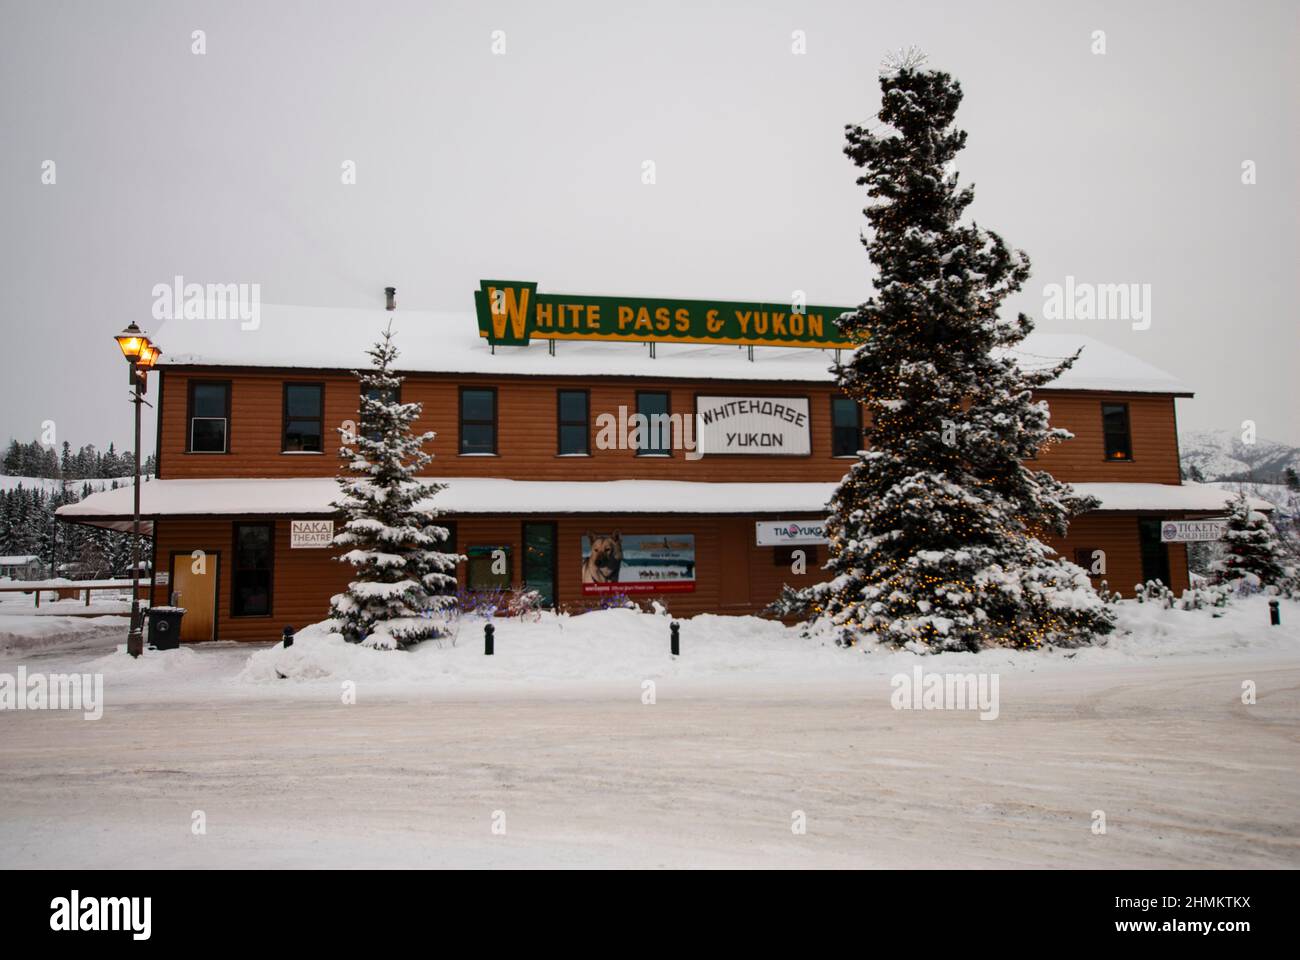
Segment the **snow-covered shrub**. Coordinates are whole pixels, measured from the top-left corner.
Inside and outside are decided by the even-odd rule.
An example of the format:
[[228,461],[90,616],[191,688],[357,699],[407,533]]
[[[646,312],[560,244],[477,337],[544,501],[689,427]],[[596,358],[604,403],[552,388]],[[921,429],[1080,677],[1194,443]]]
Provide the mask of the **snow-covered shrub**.
[[1229,601],[1230,591],[1222,586],[1206,584],[1192,587],[1184,591],[1179,599],[1177,607],[1182,610],[1196,610],[1209,609],[1214,610],[1213,616],[1217,617],[1222,615],[1222,609],[1226,607]]
[[524,588],[514,588],[506,595],[506,615],[534,622],[540,621],[543,604],[542,596],[538,591]]
[[1170,609],[1174,606],[1176,598],[1173,592],[1162,581],[1153,579],[1144,583],[1135,584],[1135,594],[1138,603],[1154,603],[1165,609]]
[[487,620],[497,616],[518,617],[534,621],[538,620],[543,606],[542,597],[538,591],[522,587],[470,591],[462,588],[455,593],[455,608],[459,615],[479,616]]
[[780,619],[795,619],[804,617],[809,613],[811,598],[809,591],[792,587],[784,583],[778,597],[764,608],[763,614]]
[[1103,603],[1111,605],[1118,604],[1122,599],[1122,595],[1117,591],[1111,591],[1106,580],[1102,580],[1097,590],[1098,595]]

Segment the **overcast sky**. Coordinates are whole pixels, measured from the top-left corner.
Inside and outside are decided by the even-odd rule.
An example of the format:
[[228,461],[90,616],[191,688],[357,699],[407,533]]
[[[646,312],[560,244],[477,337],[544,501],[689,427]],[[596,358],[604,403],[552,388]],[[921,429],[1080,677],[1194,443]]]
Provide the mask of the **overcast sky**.
[[[153,286],[178,274],[195,283],[260,283],[263,302],[335,306],[378,305],[385,284],[399,287],[399,308],[469,310],[479,278],[535,279],[544,291],[784,301],[801,288],[812,303],[856,304],[870,295],[872,272],[858,239],[864,199],[842,150],[843,124],[875,116],[881,54],[915,42],[966,91],[958,122],[970,135],[958,169],[977,186],[972,216],[1030,254],[1035,272],[1017,306],[1041,318],[1046,283],[1150,283],[1151,329],[1134,331],[1129,320],[1040,320],[1040,329],[1086,332],[1159,365],[1195,387],[1197,399],[1178,402],[1181,429],[1257,424],[1260,436],[1300,444],[1297,331],[1298,3],[1294,2],[923,2],[655,3],[219,2],[0,2],[0,207],[3,398],[0,435],[33,439],[53,419],[61,442],[130,445],[125,366],[109,337],[132,319],[150,327]],[[356,162],[356,185],[341,184],[341,164]],[[791,53],[793,31],[805,31],[807,55]],[[642,184],[642,161],[655,161],[657,183]],[[43,161],[55,160],[56,183],[41,184]],[[205,31],[206,54],[193,54],[193,30]],[[1246,160],[1256,163],[1256,184],[1241,183]],[[493,54],[493,31],[504,31],[505,55]],[[1095,30],[1105,30],[1105,55],[1093,53]]]

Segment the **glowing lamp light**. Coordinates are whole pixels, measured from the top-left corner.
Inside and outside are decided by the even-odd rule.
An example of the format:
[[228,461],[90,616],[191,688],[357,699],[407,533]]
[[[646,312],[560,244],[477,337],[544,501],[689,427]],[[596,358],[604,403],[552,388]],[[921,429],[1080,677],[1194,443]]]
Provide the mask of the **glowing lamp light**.
[[157,359],[162,351],[154,344],[146,338],[141,347],[136,362],[138,368],[146,370],[153,368]]
[[114,338],[118,344],[125,358],[129,360],[138,360],[142,351],[150,342],[147,335],[133,322]]

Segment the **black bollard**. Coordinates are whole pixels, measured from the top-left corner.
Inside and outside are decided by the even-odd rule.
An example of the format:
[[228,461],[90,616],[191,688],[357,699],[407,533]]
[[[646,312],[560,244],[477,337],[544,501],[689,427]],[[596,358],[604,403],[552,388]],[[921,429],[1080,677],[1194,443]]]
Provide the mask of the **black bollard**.
[[671,655],[675,657],[680,655],[680,640],[679,636],[680,628],[680,624],[676,621],[670,622],[670,643]]
[[1275,626],[1280,625],[1280,608],[1278,600],[1273,599],[1269,601],[1270,617],[1270,623]]
[[288,648],[294,644],[294,630],[291,625],[287,625],[283,628],[282,635],[283,647]]
[[484,628],[485,646],[484,653],[488,656],[494,655],[494,627],[491,623],[487,623]]

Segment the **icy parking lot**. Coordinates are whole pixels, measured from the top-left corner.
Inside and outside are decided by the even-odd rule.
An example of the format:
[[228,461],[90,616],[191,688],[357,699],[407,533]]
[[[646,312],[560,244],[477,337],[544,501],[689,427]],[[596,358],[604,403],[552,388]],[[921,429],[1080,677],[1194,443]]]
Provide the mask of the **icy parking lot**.
[[[102,720],[67,711],[0,711],[0,867],[457,866],[1300,866],[1300,604],[1284,603],[1284,627],[1269,628],[1262,601],[1251,601],[1223,616],[1123,605],[1129,635],[1078,653],[916,656],[838,650],[752,617],[684,620],[681,659],[668,659],[666,619],[623,612],[498,624],[496,657],[482,656],[481,626],[465,625],[455,647],[426,645],[411,654],[366,651],[304,636],[290,650],[212,645],[130,659],[117,652],[122,621],[86,621],[66,640],[41,623],[39,638],[18,644],[22,623],[0,623],[0,673],[82,671],[103,674],[106,703]],[[917,666],[926,670],[998,676],[998,719],[985,721],[973,710],[895,710],[890,679]],[[1256,703],[1242,703],[1246,682],[1254,683]]]

